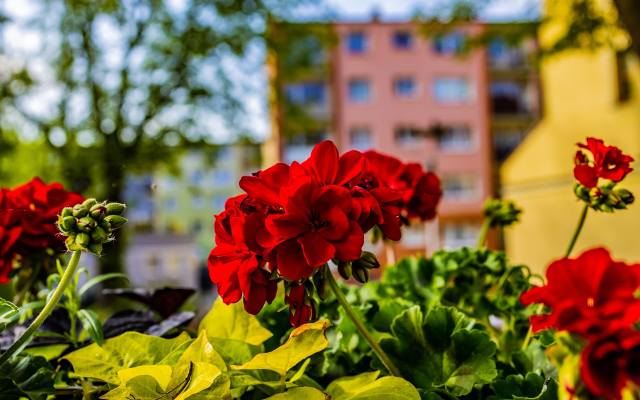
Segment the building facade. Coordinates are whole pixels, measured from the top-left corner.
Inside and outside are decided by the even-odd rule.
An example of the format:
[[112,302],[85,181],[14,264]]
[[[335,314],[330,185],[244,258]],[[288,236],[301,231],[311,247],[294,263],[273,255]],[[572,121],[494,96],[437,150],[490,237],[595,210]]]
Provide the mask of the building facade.
[[[327,26],[335,37],[301,74],[292,74],[287,68],[292,62],[287,59],[298,44],[290,40],[286,45],[272,50],[268,59],[271,88],[272,135],[265,147],[264,160],[289,162],[306,158],[315,143],[326,138],[334,140],[341,151],[373,149],[393,155],[405,161],[417,162],[441,176],[444,194],[437,221],[410,227],[404,231],[402,242],[396,246],[398,252],[432,251],[440,247],[451,248],[474,245],[482,219],[482,204],[496,192],[496,163],[521,140],[538,112],[537,83],[528,59],[528,45],[511,47],[495,38],[488,48],[480,47],[467,48],[468,39],[484,34],[486,26],[480,23],[471,23],[437,35],[428,35],[420,23],[389,23],[374,21],[368,23],[338,23]],[[314,122],[305,130],[297,120],[299,108],[307,111],[306,116]],[[316,51],[309,38],[299,35],[303,44]],[[286,27],[276,27],[271,30],[280,36]]]
[[[526,263],[540,273],[552,261],[563,256],[577,222],[582,207],[573,193],[574,178],[572,172],[576,143],[585,141],[588,136],[598,137],[632,155],[636,160],[640,159],[640,62],[633,52],[618,52],[609,46],[596,49],[569,49],[543,59],[540,71],[544,97],[544,116],[514,153],[510,156],[501,169],[504,194],[525,208],[521,222],[507,231],[506,240],[508,254],[515,263]],[[590,247],[604,246],[611,250],[614,258],[637,262],[640,258],[640,249],[637,238],[637,223],[640,219],[640,207],[636,203],[628,209],[611,214],[590,212],[574,250],[574,255]],[[562,2],[547,2],[546,13],[549,21],[540,34],[540,46],[551,46],[571,16],[569,5]],[[635,170],[620,184],[637,195],[640,191],[640,178],[635,165]],[[609,2],[600,2],[602,15],[611,15],[611,9],[606,7]]]

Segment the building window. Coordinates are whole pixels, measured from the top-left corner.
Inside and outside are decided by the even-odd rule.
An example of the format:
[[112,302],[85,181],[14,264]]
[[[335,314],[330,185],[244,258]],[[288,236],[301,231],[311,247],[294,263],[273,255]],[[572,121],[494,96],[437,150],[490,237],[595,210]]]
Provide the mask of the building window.
[[352,149],[360,150],[364,151],[372,148],[373,146],[372,140],[371,133],[370,129],[366,127],[357,127],[351,129],[350,134],[350,141]]
[[212,202],[212,206],[215,211],[223,210],[225,208],[225,204],[227,199],[227,196],[217,195],[213,197]]
[[490,41],[487,48],[488,56],[490,65],[495,68],[507,68],[524,67],[526,64],[526,59],[524,49],[520,47],[517,47],[507,44],[505,40],[501,38],[497,38]]
[[443,178],[442,187],[443,185],[443,192],[445,201],[449,201],[464,202],[479,200],[478,179],[474,176],[449,176]]
[[214,186],[229,186],[233,184],[233,178],[232,173],[228,170],[217,169],[212,172],[212,178]]
[[496,161],[501,162],[507,159],[508,157],[524,139],[526,135],[526,132],[522,130],[501,130],[494,132],[493,136],[495,156]]
[[392,41],[394,48],[402,50],[406,50],[411,48],[413,44],[413,38],[411,33],[407,31],[397,31],[393,33]]
[[202,196],[198,195],[191,197],[191,204],[194,209],[200,209],[204,207],[204,199]]
[[323,104],[325,101],[325,84],[322,82],[304,82],[302,83],[288,84],[285,88],[285,95],[288,101],[295,104],[301,104],[305,105],[316,104]]
[[202,171],[196,170],[198,171],[193,171],[190,175],[189,180],[191,185],[196,186],[201,186],[204,180],[204,174]]
[[364,79],[353,79],[349,81],[348,88],[349,99],[353,102],[360,103],[369,101],[370,97],[370,88],[369,81]]
[[395,142],[399,145],[404,146],[409,146],[413,145],[420,144],[424,138],[423,132],[416,128],[412,127],[405,126],[401,126],[396,129],[394,135]]
[[168,198],[164,200],[164,208],[168,211],[170,212],[178,210],[177,209],[177,200],[174,198]]
[[439,148],[444,151],[459,152],[469,151],[473,149],[474,146],[472,134],[470,127],[466,126],[447,126],[441,128],[439,139]]
[[469,82],[464,78],[437,78],[434,83],[434,97],[438,103],[458,103],[470,101],[471,95],[469,86]]
[[351,32],[347,35],[347,48],[349,53],[354,54],[361,54],[366,52],[368,45],[367,41],[367,37],[365,33],[361,31]]
[[525,85],[512,81],[496,81],[491,83],[490,88],[490,92],[492,108],[493,113],[500,114],[521,114],[530,112],[530,108],[526,96]]
[[455,32],[442,35],[435,37],[433,41],[433,45],[434,51],[438,54],[456,54],[462,51],[464,47],[465,41],[465,35],[459,32]]
[[289,139],[283,149],[283,159],[286,163],[290,163],[294,161],[302,161],[309,157],[314,146],[328,137],[325,132],[318,131],[316,132],[300,133]]
[[451,250],[463,247],[475,247],[479,230],[478,224],[458,222],[456,223],[449,223],[444,226],[444,230],[443,247],[448,250]]
[[409,77],[402,77],[394,80],[393,85],[393,90],[395,95],[399,97],[412,97],[416,95],[416,85],[414,79]]

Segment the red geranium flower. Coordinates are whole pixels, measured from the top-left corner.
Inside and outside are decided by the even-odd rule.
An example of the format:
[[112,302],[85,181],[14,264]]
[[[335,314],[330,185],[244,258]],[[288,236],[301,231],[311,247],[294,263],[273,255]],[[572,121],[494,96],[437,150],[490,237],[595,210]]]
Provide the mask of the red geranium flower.
[[225,211],[217,215],[214,227],[216,245],[209,255],[208,266],[211,280],[217,284],[219,294],[226,304],[234,303],[244,297],[244,306],[246,311],[252,314],[257,314],[266,302],[271,302],[275,297],[277,290],[277,281],[269,279],[271,274],[266,268],[266,262],[260,254],[260,249],[251,233],[260,228],[264,223],[264,215],[250,205],[243,204],[247,199],[247,195],[241,195],[228,200],[225,206]]
[[316,311],[312,299],[307,298],[304,285],[300,284],[292,284],[285,297],[285,302],[289,305],[290,311],[290,323],[294,328],[306,323],[315,318]]
[[275,242],[276,262],[279,273],[287,279],[294,281],[308,278],[318,268],[333,258],[347,261],[359,259],[364,241],[364,234],[358,223],[349,218],[352,205],[349,189],[336,185],[320,186],[313,181],[301,179],[291,190],[288,195],[283,214],[274,214],[267,217],[266,226],[272,238],[272,247]]
[[75,205],[84,201],[83,196],[72,192],[66,191],[60,183],[45,184],[40,178],[36,177],[29,182],[13,189],[9,193],[7,205],[16,215],[22,228],[19,246],[31,249],[56,248],[63,248],[64,238],[58,235],[58,230],[55,224],[57,217],[63,208]]
[[434,174],[430,172],[424,172],[421,166],[415,163],[410,163],[405,166],[399,177],[399,181],[404,183],[403,194],[403,199],[406,209],[408,218],[419,218],[423,221],[433,219],[436,215],[436,208],[442,196],[441,184],[439,178]]
[[640,331],[626,329],[593,339],[586,347],[581,354],[581,376],[585,385],[592,394],[600,398],[618,400],[622,398],[622,391],[630,381],[640,385]]
[[588,188],[596,187],[599,178],[607,179],[616,182],[621,181],[627,174],[633,170],[630,166],[630,163],[635,160],[630,156],[622,153],[620,149],[614,146],[608,146],[600,139],[589,137],[586,144],[577,144],[581,148],[576,152],[575,159],[574,176],[582,185]]
[[640,320],[640,301],[633,296],[640,286],[640,264],[629,265],[612,260],[608,251],[602,248],[597,248],[585,252],[575,259],[565,258],[554,262],[546,269],[547,285],[540,287],[534,287],[520,296],[523,304],[541,303],[551,308],[551,314],[531,316],[531,323],[534,331],[550,328],[567,331],[588,337],[628,327]]

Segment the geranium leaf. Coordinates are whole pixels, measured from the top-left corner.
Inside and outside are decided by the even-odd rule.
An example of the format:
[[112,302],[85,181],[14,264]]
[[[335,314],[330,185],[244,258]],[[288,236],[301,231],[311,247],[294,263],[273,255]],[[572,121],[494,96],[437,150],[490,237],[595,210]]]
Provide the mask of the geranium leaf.
[[332,400],[419,400],[420,396],[416,388],[404,379],[396,377],[385,377],[378,379],[379,371],[360,374],[356,376],[340,378],[334,381],[327,387],[326,392],[330,395]]
[[238,340],[252,345],[257,346],[261,344],[272,336],[271,332],[263,327],[256,317],[246,312],[241,303],[226,305],[221,299],[217,299],[214,305],[201,322],[198,331],[206,330],[209,338],[217,338]]
[[542,376],[530,371],[524,378],[521,374],[508,376],[504,379],[498,380],[491,385],[496,395],[489,397],[489,400],[501,400],[505,399],[522,400],[556,400],[558,397],[558,384],[552,379],[546,379]]
[[0,400],[13,400],[26,396],[32,400],[39,400],[47,398],[47,396],[54,393],[54,372],[52,366],[42,357],[36,357],[28,355],[19,355],[6,362],[0,369]]
[[452,308],[434,307],[424,319],[419,306],[413,306],[402,313],[393,321],[391,329],[393,337],[382,339],[380,344],[401,370],[403,376],[410,380],[418,387],[425,390],[436,388],[444,388],[456,397],[467,394],[473,389],[474,385],[490,383],[496,378],[497,372],[494,357],[496,347],[486,332],[472,328],[473,321]]
[[72,364],[76,377],[98,379],[113,384],[119,384],[120,380],[117,374],[119,370],[145,365],[160,364],[173,365],[193,340],[185,333],[173,339],[166,339],[134,332],[129,332],[107,340],[100,347],[95,343],[75,351],[63,357]]
[[309,387],[297,387],[288,390],[285,392],[274,395],[267,398],[266,400],[328,400],[330,397],[321,391],[317,389]]
[[273,371],[284,377],[289,370],[306,358],[318,352],[323,350],[328,346],[328,342],[325,336],[325,331],[329,325],[329,322],[325,320],[315,322],[303,325],[292,331],[288,340],[281,346],[270,352],[257,354],[253,359],[243,365],[234,367],[235,369],[244,370],[268,370]]

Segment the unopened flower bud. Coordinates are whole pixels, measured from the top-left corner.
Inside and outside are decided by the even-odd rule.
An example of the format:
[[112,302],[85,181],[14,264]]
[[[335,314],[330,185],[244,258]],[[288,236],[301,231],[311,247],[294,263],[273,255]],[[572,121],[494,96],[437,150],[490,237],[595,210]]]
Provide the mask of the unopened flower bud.
[[108,222],[111,229],[117,229],[124,225],[128,220],[125,218],[121,216],[117,215],[109,215],[104,218],[104,221]]
[[326,298],[327,290],[326,291],[327,282],[325,277],[325,273],[331,273],[323,268],[319,271],[313,276],[313,282],[317,293],[320,298],[324,300]]
[[363,251],[361,255],[360,259],[353,262],[353,269],[358,268],[375,269],[380,267],[380,264],[376,257],[373,253],[367,251]]
[[92,242],[97,243],[103,243],[107,241],[108,239],[108,235],[106,231],[103,228],[99,227],[95,227],[92,232],[91,234],[91,238]]
[[78,219],[77,224],[79,230],[82,231],[87,232],[91,232],[96,226],[96,221],[92,218],[88,216]]
[[89,209],[81,204],[78,204],[73,207],[73,216],[77,218],[81,218],[87,215],[89,210],[87,210]]
[[103,203],[99,203],[90,208],[90,213],[91,217],[98,221],[102,219],[106,214],[106,208],[104,204]]
[[621,201],[626,205],[629,205],[633,203],[635,199],[633,193],[626,189],[618,189],[616,192]]
[[522,210],[517,207],[514,202],[500,199],[490,199],[485,203],[484,210],[484,215],[489,221],[491,227],[508,226],[518,221]]
[[338,271],[341,277],[346,280],[350,279],[352,275],[352,267],[351,262],[343,261],[339,261],[338,264]]
[[77,219],[72,216],[68,216],[61,218],[59,221],[59,225],[60,229],[66,232],[71,232],[75,229],[76,225],[76,220]]
[[94,198],[88,198],[81,204],[88,209],[91,209],[96,203],[97,205],[97,200]]
[[586,187],[580,184],[576,184],[574,190],[574,192],[577,198],[583,201],[588,202],[589,202],[590,198],[590,190]]
[[102,250],[103,246],[102,243],[91,243],[88,247],[88,249],[90,252],[95,254],[99,256],[102,254]]
[[68,250],[74,250],[75,243],[76,237],[75,235],[71,235],[67,237],[65,241],[65,244]]
[[75,243],[83,248],[86,248],[90,243],[90,235],[84,232],[81,232],[76,236]]
[[369,270],[365,268],[353,268],[353,276],[355,280],[361,283],[367,283],[369,279]]
[[111,202],[113,203],[109,203],[106,205],[106,209],[107,215],[122,215],[126,208],[126,205],[121,203]]
[[66,207],[62,209],[61,215],[62,217],[66,217],[74,215],[73,214],[73,209],[70,207]]

